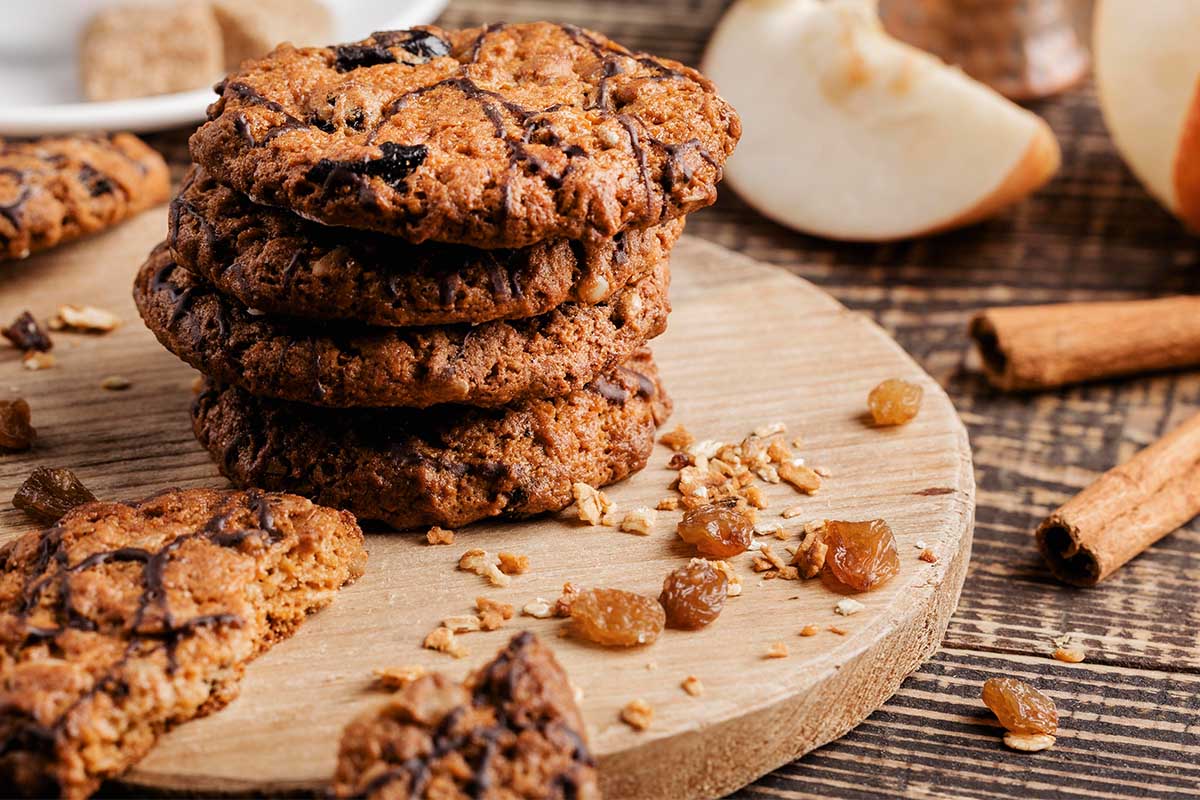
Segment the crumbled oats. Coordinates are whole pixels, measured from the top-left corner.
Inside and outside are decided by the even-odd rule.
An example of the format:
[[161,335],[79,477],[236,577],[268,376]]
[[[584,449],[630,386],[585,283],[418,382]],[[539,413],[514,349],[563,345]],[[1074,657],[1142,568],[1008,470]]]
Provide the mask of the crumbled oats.
[[757,428],[753,431],[754,436],[761,438],[767,438],[772,436],[786,433],[787,429],[786,425],[781,420],[773,423],[761,426]]
[[772,465],[765,465],[756,467],[755,472],[760,479],[770,484],[779,484],[782,480],[776,467]]
[[682,682],[681,687],[686,693],[694,697],[698,697],[704,695],[704,686],[698,677],[694,675],[688,675]]
[[713,458],[721,449],[724,445],[724,442],[713,440],[705,440],[699,442],[688,448],[689,454],[693,456],[696,460]]
[[815,471],[808,467],[798,464],[793,461],[784,461],[778,468],[781,479],[790,484],[800,492],[811,495],[816,493],[821,485],[821,480]]
[[672,430],[660,436],[659,442],[677,452],[687,451],[695,442],[695,438],[681,423]]
[[620,530],[643,535],[651,535],[657,519],[657,514],[654,510],[643,507],[638,507],[627,513],[620,523]]
[[423,641],[423,648],[446,653],[456,658],[464,658],[470,653],[457,638],[454,632],[446,627],[438,627],[428,634]]
[[805,533],[799,545],[795,551],[791,563],[795,566],[802,577],[807,579],[816,577],[823,569],[827,555],[828,547],[824,540],[824,528],[823,523],[820,528],[810,527],[811,523],[805,525]]
[[844,598],[835,605],[834,609],[835,613],[844,616],[850,616],[860,612],[866,608],[864,604],[852,598]]
[[939,559],[937,555],[929,548],[925,548],[918,556],[920,560],[932,564],[937,563]]
[[604,493],[585,483],[577,482],[572,485],[573,496],[576,502],[579,519],[593,526],[601,524],[605,514],[614,509],[614,506]]
[[790,519],[802,515],[805,511],[804,506],[800,505],[795,505],[785,509],[781,512],[781,516],[786,519]]
[[427,670],[422,665],[407,665],[395,667],[377,668],[373,670],[373,675],[378,686],[392,690],[399,690],[426,674]]
[[528,571],[530,563],[529,557],[525,555],[519,555],[502,551],[498,553],[499,570],[507,575],[519,575]]
[[59,306],[57,316],[51,321],[50,326],[53,330],[61,330],[67,328],[83,331],[106,332],[114,330],[122,322],[117,316],[106,310],[87,305],[79,306],[67,304]]
[[56,365],[56,359],[54,355],[46,352],[30,351],[23,357],[22,362],[23,367],[28,370],[35,371],[51,368]]
[[746,501],[753,507],[759,509],[765,509],[770,505],[765,495],[759,487],[755,486],[748,486],[744,494]]
[[678,497],[671,496],[673,497],[666,497],[657,502],[656,509],[662,511],[673,511],[678,510],[680,502]]
[[546,599],[539,597],[534,600],[526,604],[522,609],[522,614],[539,619],[545,619],[555,616],[553,605]]
[[800,630],[799,635],[803,637],[808,637],[815,636],[819,631],[818,626],[811,624],[807,624]]
[[667,463],[667,468],[677,470],[682,469],[693,464],[692,459],[684,453],[674,453]]
[[787,658],[790,654],[786,643],[779,641],[771,644],[764,655],[765,659],[778,659]]
[[511,578],[500,570],[497,564],[485,550],[475,548],[464,552],[460,558],[458,566],[460,570],[469,571],[487,579],[492,586],[505,587],[511,584]]
[[441,626],[450,630],[455,634],[471,632],[475,632],[481,630],[481,625],[479,617],[475,615],[457,615],[448,617],[442,620]]
[[1076,646],[1069,647],[1059,646],[1052,654],[1054,658],[1060,661],[1068,663],[1079,663],[1084,661],[1086,657],[1086,652],[1082,647]]
[[446,545],[453,544],[455,540],[455,531],[436,526],[429,528],[426,534],[426,540],[429,545]]
[[832,633],[843,636],[849,632],[847,630],[839,626],[834,625],[830,625],[827,629]]
[[791,462],[794,457],[789,447],[781,441],[772,441],[768,446],[766,451],[768,459],[773,463],[781,465]]
[[727,597],[734,597],[739,596],[742,592],[742,585],[741,580],[730,563],[724,560],[715,560],[710,562],[712,565],[724,574],[727,580]]
[[620,719],[636,731],[644,731],[651,726],[654,716],[654,710],[647,702],[639,698],[631,701],[622,708],[620,714]]
[[1010,732],[1006,732],[1003,738],[1004,743],[1011,749],[1022,752],[1038,752],[1052,747],[1056,742],[1056,737],[1049,734],[1025,734]]
[[510,604],[483,597],[477,597],[475,602],[480,626],[484,631],[491,631],[499,628],[514,617],[514,607]]

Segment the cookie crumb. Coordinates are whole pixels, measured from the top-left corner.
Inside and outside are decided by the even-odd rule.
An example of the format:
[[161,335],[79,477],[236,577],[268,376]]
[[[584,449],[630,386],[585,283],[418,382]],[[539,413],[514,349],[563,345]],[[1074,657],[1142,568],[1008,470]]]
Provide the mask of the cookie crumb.
[[811,624],[807,624],[800,630],[799,635],[803,637],[808,637],[815,636],[819,631],[816,625]]
[[781,479],[793,486],[796,490],[809,495],[815,494],[821,487],[821,479],[814,470],[809,467],[797,464],[793,461],[787,461],[777,467]]
[[1056,737],[1049,734],[1039,733],[1031,734],[1006,732],[1003,738],[1004,743],[1011,749],[1022,752],[1038,752],[1052,747],[1056,742]]
[[427,671],[422,665],[406,665],[395,667],[377,668],[373,670],[375,684],[379,687],[391,690],[397,690],[402,689],[409,684],[425,675]]
[[577,482],[572,485],[572,490],[576,503],[579,519],[593,526],[600,525],[603,521],[604,515],[615,509],[614,505],[604,493],[585,483]]
[[1055,659],[1067,663],[1079,663],[1084,661],[1086,657],[1086,651],[1082,648],[1077,646],[1069,647],[1060,646],[1051,654]]
[[786,519],[790,519],[802,515],[804,512],[804,507],[801,505],[795,505],[785,509],[781,512],[781,516]]
[[780,641],[771,644],[764,655],[765,659],[783,659],[789,656],[789,649],[785,643]]
[[50,325],[51,329],[58,330],[69,329],[78,331],[103,333],[112,331],[120,325],[121,321],[117,316],[106,310],[88,305],[79,306],[67,304],[59,306],[56,317],[51,320]]
[[560,597],[556,600],[555,607],[555,616],[562,617],[569,617],[571,605],[580,593],[580,589],[569,581],[564,583]]
[[620,530],[645,536],[650,535],[653,531],[657,516],[654,510],[643,507],[638,507],[627,513],[620,523]]
[[659,438],[659,442],[677,452],[682,452],[688,450],[695,442],[694,436],[680,423],[671,431],[664,434]]
[[6,338],[18,349],[24,352],[46,352],[53,348],[52,341],[29,311],[24,311],[8,326],[0,330],[0,334]]
[[711,561],[712,565],[724,574],[727,580],[727,597],[734,597],[739,596],[742,592],[742,583],[740,578],[730,563],[724,560]]
[[498,553],[499,567],[500,571],[507,575],[519,575],[528,571],[530,563],[529,557],[525,555],[519,555],[502,551]]
[[26,354],[22,361],[23,367],[28,370],[37,371],[51,368],[56,365],[56,358],[50,353],[32,351]]
[[446,545],[453,544],[455,540],[455,531],[442,528],[438,526],[433,526],[426,532],[426,540],[429,545]]
[[919,559],[927,563],[934,564],[938,562],[939,560],[938,556],[929,548],[925,548],[919,555]]
[[450,628],[442,626],[435,629],[426,636],[422,645],[426,649],[430,649],[448,654],[457,659],[465,657],[470,653],[457,638],[455,634]]
[[100,383],[100,387],[105,390],[112,391],[123,391],[128,389],[132,386],[132,382],[128,379],[122,376],[116,375],[111,375],[104,378]]
[[663,511],[676,511],[679,507],[679,497],[667,497],[657,501],[656,510]]
[[620,714],[620,719],[636,731],[645,731],[651,726],[654,716],[654,709],[645,701],[639,698],[631,701],[622,708]]
[[539,597],[525,604],[522,609],[522,615],[540,619],[547,619],[555,616],[554,609],[551,603],[543,598]]
[[475,602],[480,626],[484,631],[490,631],[498,629],[514,617],[515,612],[514,607],[510,604],[483,597],[477,597]]
[[500,570],[496,562],[492,561],[489,555],[485,550],[474,548],[463,553],[459,561],[458,568],[465,571],[469,571],[487,579],[492,586],[505,587],[511,584],[511,578]]
[[842,636],[846,635],[849,632],[845,629],[835,625],[831,625],[826,629],[830,632]]
[[473,615],[456,615],[442,619],[441,626],[450,630],[456,634],[481,631],[480,617]]
[[688,694],[694,697],[698,697],[703,695],[705,690],[703,685],[699,678],[694,675],[688,675],[683,681],[681,685],[682,689]]

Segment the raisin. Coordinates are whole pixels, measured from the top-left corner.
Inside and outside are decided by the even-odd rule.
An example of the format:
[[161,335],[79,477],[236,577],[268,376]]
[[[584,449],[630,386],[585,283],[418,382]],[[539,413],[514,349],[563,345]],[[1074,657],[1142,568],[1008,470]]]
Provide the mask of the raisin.
[[35,351],[46,352],[52,349],[52,341],[28,310],[19,315],[8,327],[1,329],[0,333],[11,342],[17,348],[25,352]]
[[656,640],[665,626],[665,613],[661,605],[653,598],[618,589],[592,589],[578,594],[570,603],[570,615],[574,632],[581,637],[603,645],[625,647],[649,644]]
[[14,506],[41,520],[55,522],[72,509],[82,504],[95,501],[96,497],[86,488],[70,470],[39,467],[28,477],[18,490],[12,501]]
[[684,541],[695,546],[700,555],[721,559],[732,557],[746,551],[752,542],[754,526],[753,519],[745,509],[731,504],[708,504],[687,510],[678,524],[677,532]]
[[397,58],[384,45],[373,45],[348,44],[334,47],[334,67],[337,72],[343,73],[362,68],[397,62]]
[[1058,715],[1056,707],[1052,699],[1028,684],[1014,678],[992,678],[985,681],[982,691],[982,699],[1008,731],[1023,734],[1056,734],[1058,727]]
[[29,404],[23,399],[18,399],[11,401],[0,401],[0,449],[15,451],[29,450],[36,438],[36,431],[31,424],[31,410]]
[[704,559],[694,558],[687,564],[669,573],[664,582],[659,601],[665,610],[667,623],[670,627],[691,630],[702,628],[715,621],[722,611],[727,597],[728,581],[726,575]]
[[887,523],[881,520],[872,520],[863,522],[827,521],[825,525],[824,543],[828,547],[825,562],[835,577],[844,584],[859,591],[868,591],[885,583],[899,573],[900,564],[894,535]]
[[424,162],[429,152],[424,144],[406,145],[385,141],[378,146],[383,156],[377,159],[363,159],[351,161],[341,161],[323,158],[308,170],[308,180],[325,185],[328,190],[335,191],[348,187],[357,187],[368,177],[378,177],[397,189],[403,189],[404,179]]
[[897,379],[888,379],[876,386],[868,395],[868,406],[875,424],[879,426],[894,426],[906,424],[917,416],[923,395],[922,386]]

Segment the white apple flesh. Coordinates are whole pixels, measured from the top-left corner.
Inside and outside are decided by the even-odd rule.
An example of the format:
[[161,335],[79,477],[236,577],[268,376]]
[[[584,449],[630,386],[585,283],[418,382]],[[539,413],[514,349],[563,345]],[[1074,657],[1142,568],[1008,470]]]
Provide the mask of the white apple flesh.
[[739,0],[717,26],[702,66],[741,115],[744,133],[738,150],[726,166],[727,181],[748,203],[776,221],[805,232],[836,239],[874,241],[908,238],[969,224],[993,214],[1044,184],[1059,167],[1059,144],[1043,120],[934,57],[889,36],[878,22],[874,3],[867,0]]

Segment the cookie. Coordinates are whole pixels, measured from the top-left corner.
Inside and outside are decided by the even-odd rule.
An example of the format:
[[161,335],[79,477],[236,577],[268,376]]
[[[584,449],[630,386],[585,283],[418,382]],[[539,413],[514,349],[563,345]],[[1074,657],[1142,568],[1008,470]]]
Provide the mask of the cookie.
[[281,206],[327,224],[378,230],[416,243],[433,240],[486,248],[523,247],[542,240],[611,237],[625,228],[656,225],[713,203],[724,163],[741,135],[739,118],[705,77],[680,63],[630,51],[599,34],[568,25],[539,22],[450,31],[435,27],[377,33],[362,42],[322,48],[279,47],[264,59],[248,62],[217,87],[222,97],[209,108],[209,120],[190,139],[193,158],[215,178],[264,204]]
[[327,7],[318,0],[213,0],[212,8],[219,24],[224,45],[226,69],[237,69],[243,60],[264,56],[278,43],[288,41],[295,45],[316,45],[332,36],[333,21]]
[[228,299],[175,263],[165,245],[158,246],[140,271],[133,294],[143,319],[167,349],[202,372],[222,382],[239,385],[256,394],[326,406],[397,406],[422,407],[454,401],[495,408],[521,398],[563,395],[582,386],[665,330],[669,309],[666,264],[599,305],[567,304],[532,319],[455,326],[412,328],[375,328],[272,317],[256,313]]
[[105,228],[167,199],[169,188],[168,170],[161,156],[135,136],[123,133],[110,136],[69,136],[26,141],[0,141],[0,260],[19,258]]
[[103,8],[90,19],[82,34],[79,55],[80,80],[86,99],[94,101],[108,101],[164,94],[204,88],[220,77],[224,63],[221,31],[210,4],[197,0],[164,4],[137,3]]
[[196,489],[170,490],[136,503],[91,502],[67,513],[53,528],[23,536],[0,550],[0,785],[26,794],[82,798],[138,761],[167,728],[218,709],[236,696],[244,664],[278,640],[289,636],[308,614],[328,604],[340,587],[361,575],[366,557],[362,534],[352,516],[288,495]]
[[540,800],[598,800],[600,793],[594,762],[587,745],[585,727],[566,673],[552,654],[532,633],[522,632],[490,662],[460,684],[439,673],[423,676],[396,693],[378,711],[368,712],[346,726],[340,745],[332,794],[341,798],[447,798],[456,797],[533,798]]
[[322,319],[349,319],[380,326],[407,326],[482,322],[539,315],[567,302],[598,304],[665,261],[684,224],[681,219],[648,229],[624,231],[613,238],[585,243],[553,240],[518,249],[481,250],[455,245],[411,245],[393,237],[308,223],[286,212],[257,205],[213,180],[202,170],[192,170],[172,203],[168,242],[179,263],[245,305],[264,312]]
[[193,427],[199,442],[211,453],[222,473],[236,484],[292,491],[400,529],[434,525],[454,527],[497,515],[526,515],[562,509],[572,502],[572,483],[611,484],[643,468],[652,450],[656,426],[666,419],[671,407],[647,350],[606,376],[565,397],[524,401],[504,410],[446,406],[418,411],[404,409],[330,410],[255,397],[238,388],[224,388],[208,383],[192,405]]

